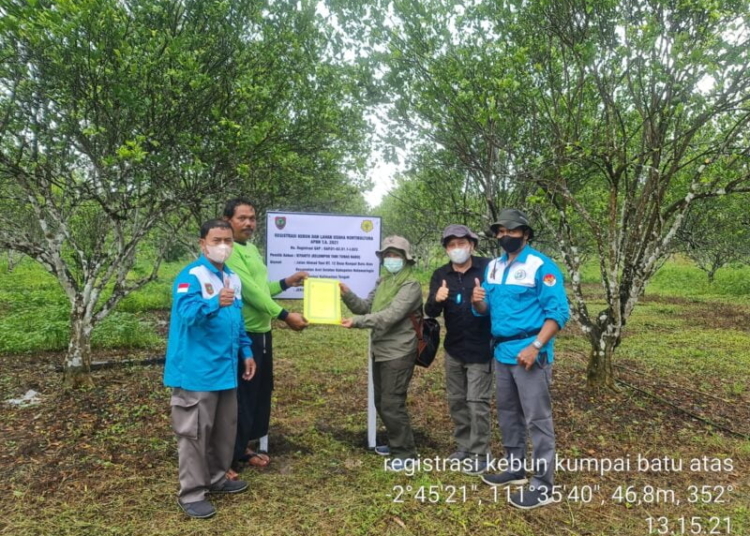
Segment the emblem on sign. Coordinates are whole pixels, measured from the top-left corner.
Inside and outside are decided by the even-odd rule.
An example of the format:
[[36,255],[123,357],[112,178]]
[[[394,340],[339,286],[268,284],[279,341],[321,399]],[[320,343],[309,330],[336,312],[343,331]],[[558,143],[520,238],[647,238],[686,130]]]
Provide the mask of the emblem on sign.
[[286,223],[286,217],[280,216],[275,218],[274,222],[277,229],[281,230],[285,227]]
[[361,228],[363,231],[368,233],[373,230],[374,226],[372,221],[370,220],[363,220],[361,224]]

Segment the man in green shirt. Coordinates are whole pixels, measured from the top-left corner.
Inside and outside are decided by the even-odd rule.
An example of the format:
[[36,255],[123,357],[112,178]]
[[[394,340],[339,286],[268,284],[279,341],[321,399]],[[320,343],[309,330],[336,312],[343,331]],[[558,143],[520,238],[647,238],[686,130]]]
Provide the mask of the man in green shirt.
[[[246,450],[249,441],[259,439],[267,434],[270,420],[271,398],[273,387],[272,320],[276,318],[283,321],[293,330],[301,331],[309,324],[300,313],[287,311],[274,301],[271,297],[290,287],[302,285],[309,274],[305,272],[298,272],[278,281],[268,281],[268,271],[256,246],[249,241],[256,229],[257,222],[255,208],[249,200],[242,198],[228,200],[225,206],[223,217],[232,226],[235,243],[232,254],[225,264],[241,279],[242,287],[243,313],[247,333],[251,340],[256,364],[256,374],[252,380],[241,382],[238,391],[238,427],[234,452],[234,462],[249,461],[254,465],[266,465],[270,458],[264,453],[260,454]],[[238,376],[243,372],[238,369]]]

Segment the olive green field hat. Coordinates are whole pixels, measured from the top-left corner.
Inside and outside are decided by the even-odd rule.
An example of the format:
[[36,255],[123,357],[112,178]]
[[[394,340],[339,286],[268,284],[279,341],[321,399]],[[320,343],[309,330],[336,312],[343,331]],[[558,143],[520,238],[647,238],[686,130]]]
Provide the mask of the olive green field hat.
[[517,209],[503,209],[500,213],[497,221],[490,226],[490,232],[493,237],[496,236],[498,228],[501,226],[509,230],[513,230],[521,227],[525,227],[529,229],[529,240],[533,239],[535,233],[529,222],[529,220],[525,213]]

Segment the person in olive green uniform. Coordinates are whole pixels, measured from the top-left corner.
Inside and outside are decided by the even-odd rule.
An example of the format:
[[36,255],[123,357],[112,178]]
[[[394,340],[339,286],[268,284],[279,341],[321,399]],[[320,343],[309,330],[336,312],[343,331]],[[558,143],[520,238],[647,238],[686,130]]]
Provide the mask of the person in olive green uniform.
[[410,253],[410,244],[405,238],[397,236],[386,237],[378,253],[386,272],[378,281],[376,287],[365,300],[360,298],[341,282],[342,300],[357,317],[342,319],[342,325],[347,328],[370,328],[375,407],[387,431],[389,447],[379,447],[381,454],[394,456],[388,469],[403,470],[405,461],[416,457],[413,433],[406,405],[407,391],[415,366],[417,347],[416,333],[409,315],[415,314],[418,321],[422,316],[422,289],[412,272],[414,261]]
[[265,453],[256,453],[246,450],[249,441],[259,439],[268,433],[271,409],[271,399],[273,387],[272,319],[283,320],[292,330],[300,331],[309,325],[301,314],[287,311],[274,301],[271,297],[293,286],[300,286],[309,273],[299,272],[278,281],[268,281],[268,271],[256,246],[248,241],[255,231],[257,223],[255,209],[248,199],[237,198],[226,202],[223,217],[233,228],[234,248],[226,263],[240,279],[242,284],[242,297],[246,331],[252,341],[257,370],[253,380],[240,383],[238,390],[238,427],[234,452],[235,468],[238,461],[248,461],[254,465],[266,465],[270,459]]

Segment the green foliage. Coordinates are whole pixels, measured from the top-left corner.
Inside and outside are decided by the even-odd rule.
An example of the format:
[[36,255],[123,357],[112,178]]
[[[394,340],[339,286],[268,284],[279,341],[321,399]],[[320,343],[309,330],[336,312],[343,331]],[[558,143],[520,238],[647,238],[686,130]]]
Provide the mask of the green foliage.
[[[671,242],[691,204],[702,199],[749,191],[750,181],[744,154],[750,117],[745,107],[750,95],[750,55],[744,35],[750,21],[747,2],[716,3],[712,0],[678,3],[663,0],[627,2],[510,2],[468,4],[454,0],[434,0],[422,3],[385,0],[349,24],[374,42],[386,39],[386,50],[376,58],[382,71],[382,90],[393,103],[390,115],[396,137],[417,132],[409,179],[435,193],[460,191],[474,202],[457,203],[447,194],[439,197],[453,220],[490,223],[505,204],[531,209],[537,226],[546,228],[571,276],[573,313],[588,329],[593,349],[605,343],[607,363],[646,284],[670,253]],[[597,262],[606,300],[604,314],[592,312],[580,284],[580,269],[591,257]],[[410,195],[408,215],[415,220],[443,216],[428,196]],[[593,359],[591,384],[612,383],[611,367],[601,365]],[[377,24],[382,33],[364,31],[360,26]],[[463,212],[483,206],[480,215]],[[429,184],[436,177],[442,188]],[[419,192],[419,186],[401,192]],[[462,187],[455,177],[467,179]]]
[[441,245],[442,230],[450,223],[459,223],[466,225],[477,233],[480,238],[479,252],[494,254],[494,241],[483,241],[485,229],[489,227],[483,223],[484,203],[478,199],[472,183],[462,170],[461,165],[449,151],[436,152],[417,149],[413,162],[413,167],[398,178],[395,188],[386,196],[374,211],[383,218],[383,235],[398,234],[409,239],[418,257],[418,268],[427,269],[446,262],[445,252]]
[[[226,198],[239,193],[252,196],[264,207],[328,210],[362,208],[361,182],[367,136],[357,84],[361,73],[357,66],[349,65],[330,47],[333,32],[314,4],[245,0],[228,2],[156,0],[58,2],[10,0],[0,6],[0,190],[0,247],[22,252],[41,263],[57,279],[69,301],[74,335],[68,358],[71,370],[88,362],[89,330],[109,315],[123,297],[155,278],[155,272],[139,272],[138,265],[157,269],[162,258],[176,259],[196,248],[191,228],[217,215]],[[133,340],[124,321],[122,338]]]
[[[750,267],[738,264],[728,266],[725,270],[718,272],[713,283],[707,280],[704,272],[691,260],[683,256],[676,255],[663,265],[651,279],[646,289],[646,296],[654,294],[672,296],[678,296],[697,301],[701,301],[711,298],[723,297],[744,298],[750,297]],[[599,268],[594,262],[589,261],[581,270],[581,282],[586,286],[594,288],[592,295],[601,298],[602,294],[601,280]],[[671,314],[670,312],[665,310],[665,314]],[[599,306],[605,302],[599,301]]]
[[172,293],[171,284],[169,280],[160,279],[159,281],[151,282],[142,289],[129,295],[121,301],[118,307],[119,311],[134,313],[145,311],[158,310],[168,310],[171,306]]
[[750,296],[750,267],[746,266],[729,267],[717,273],[714,282],[710,283],[701,269],[693,265],[668,263],[657,272],[650,284],[647,292],[653,292],[690,297],[720,296],[735,297],[745,297]]
[[750,199],[747,195],[725,196],[714,199],[705,200],[694,205],[686,216],[686,221],[678,233],[675,248],[682,251],[692,259],[700,269],[707,273],[709,282],[713,282],[717,270],[726,265],[734,263],[750,264],[750,220],[747,209],[747,203]]
[[[24,353],[44,351],[66,351],[70,337],[70,305],[53,277],[30,259],[25,259],[11,272],[7,272],[7,262],[0,263],[0,342],[0,353]],[[165,279],[153,282],[123,300],[116,311],[96,326],[92,338],[93,347],[101,349],[136,348],[162,349],[165,343],[164,338],[156,333],[154,324],[144,313],[156,310],[168,310],[171,304],[171,281],[184,263],[178,263],[162,267],[162,273]]]
[[[0,316],[0,353],[23,353],[43,351],[63,351],[67,349],[70,335],[69,316],[69,309],[67,305],[48,305],[42,309],[37,306],[29,307],[16,303],[11,303],[16,311],[14,315]],[[164,346],[164,340],[154,330],[151,324],[141,319],[137,314],[122,312],[114,312],[96,326],[92,336],[92,347],[97,348],[149,348],[156,349]]]
[[[733,460],[734,471],[614,471],[601,475],[593,471],[558,471],[557,482],[567,488],[561,504],[538,510],[532,515],[507,506],[505,493],[457,472],[422,471],[412,477],[383,471],[383,459],[366,450],[367,330],[348,330],[331,326],[313,326],[301,333],[279,327],[274,333],[276,379],[270,449],[273,464],[262,470],[247,468],[242,475],[255,484],[245,496],[211,497],[220,513],[207,523],[189,522],[174,502],[178,471],[174,435],[169,424],[169,390],[162,386],[162,367],[125,367],[96,374],[99,387],[64,397],[53,395],[60,378],[56,373],[39,374],[53,356],[0,356],[3,366],[13,372],[0,377],[1,392],[22,394],[32,385],[44,395],[42,404],[31,408],[4,407],[0,466],[8,492],[3,500],[5,532],[18,536],[99,534],[120,536],[201,534],[246,535],[249,531],[261,534],[334,535],[559,536],[574,534],[644,536],[645,519],[655,513],[673,518],[697,516],[732,517],[732,534],[747,534],[750,524],[743,485],[750,462],[750,442],[720,432],[624,385],[621,392],[595,399],[579,384],[587,358],[574,327],[565,328],[558,340],[553,389],[557,451],[563,459],[612,459],[625,456],[687,460],[704,457]],[[744,321],[750,309],[736,300],[695,302],[667,297],[649,300],[632,315],[630,332],[621,345],[629,381],[646,391],[656,391],[679,406],[735,429],[747,430],[750,355]],[[456,448],[445,395],[444,373],[440,356],[429,370],[416,369],[407,400],[421,458],[445,457]],[[655,487],[675,490],[681,504],[623,504],[610,499],[618,486]],[[718,478],[712,486],[734,486],[726,501],[709,504],[687,504],[688,486],[700,486],[711,476]],[[734,306],[741,312],[719,333],[713,323],[717,306]],[[593,503],[585,503],[568,492],[577,486],[597,486]],[[429,486],[440,486],[438,503],[429,503]],[[402,502],[394,502],[400,486],[412,488]],[[492,451],[503,448],[496,431],[492,439]],[[427,486],[425,501],[414,497],[421,486]],[[452,502],[448,502],[449,485],[457,488]],[[283,305],[298,308],[299,301]]]
[[98,324],[92,335],[92,346],[102,348],[108,347],[133,349],[138,348],[158,348],[164,346],[164,339],[155,333],[151,325],[134,314],[116,311]]
[[37,306],[28,308],[21,304],[12,304],[15,311],[13,315],[3,316],[0,320],[0,351],[7,353],[26,352],[45,350],[65,350],[69,339],[68,308],[64,305],[55,306],[49,303],[44,309]]

